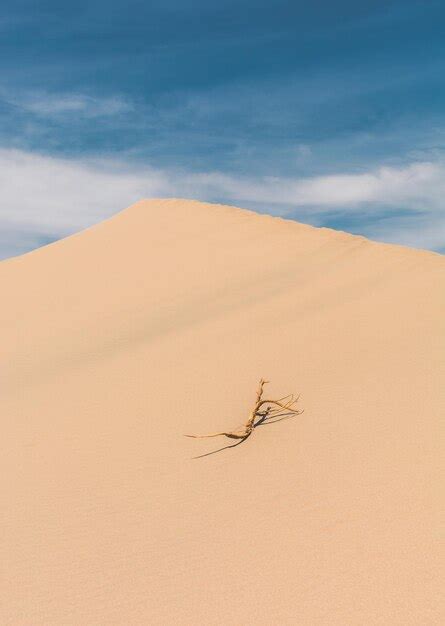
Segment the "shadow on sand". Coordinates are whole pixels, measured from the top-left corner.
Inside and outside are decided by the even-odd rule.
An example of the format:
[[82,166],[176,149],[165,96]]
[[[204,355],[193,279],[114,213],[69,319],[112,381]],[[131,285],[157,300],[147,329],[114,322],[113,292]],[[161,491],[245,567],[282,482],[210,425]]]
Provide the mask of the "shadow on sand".
[[292,412],[286,412],[274,414],[273,416],[269,416],[267,411],[261,413],[257,413],[259,418],[254,425],[252,432],[248,435],[235,443],[227,445],[215,450],[211,451],[207,453],[192,457],[192,459],[198,459],[213,455],[228,449],[236,447],[240,445],[246,441],[251,435],[256,428],[261,426],[268,425],[295,417],[301,414],[301,412],[297,414]]

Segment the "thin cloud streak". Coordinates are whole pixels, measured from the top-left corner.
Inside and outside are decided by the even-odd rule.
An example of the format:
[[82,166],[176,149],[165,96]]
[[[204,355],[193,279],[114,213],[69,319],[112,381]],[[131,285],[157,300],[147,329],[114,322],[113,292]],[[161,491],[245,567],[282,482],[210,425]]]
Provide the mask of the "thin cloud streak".
[[51,93],[38,91],[13,93],[2,89],[0,98],[11,106],[40,117],[68,117],[74,115],[86,118],[108,117],[127,113],[133,110],[133,105],[127,100],[119,96],[103,97],[92,96],[80,93]]
[[445,165],[427,162],[420,162],[411,164],[401,168],[383,167],[361,174],[346,174],[326,176],[320,176],[289,183],[287,193],[296,205],[318,205],[318,211],[331,210],[333,206],[343,206],[345,210],[355,210],[358,204],[371,203],[390,205],[418,210],[435,210],[443,207],[442,198],[445,190],[444,173]]
[[[316,225],[324,225],[334,214],[367,216],[366,225],[361,231],[368,236],[385,241],[441,250],[445,245],[445,215],[443,200],[445,196],[445,162],[416,162],[399,168],[383,167],[368,172],[309,177],[300,179],[273,177],[238,177],[217,172],[197,173],[135,165],[116,160],[62,159],[19,150],[0,149],[0,183],[2,190],[0,206],[0,229],[8,234],[8,245],[0,249],[0,256],[6,257],[11,249],[23,251],[47,241],[57,239],[96,223],[144,197],[183,197],[234,204],[283,216],[288,215]],[[404,216],[396,216],[403,209]],[[13,245],[14,236],[18,244]]]

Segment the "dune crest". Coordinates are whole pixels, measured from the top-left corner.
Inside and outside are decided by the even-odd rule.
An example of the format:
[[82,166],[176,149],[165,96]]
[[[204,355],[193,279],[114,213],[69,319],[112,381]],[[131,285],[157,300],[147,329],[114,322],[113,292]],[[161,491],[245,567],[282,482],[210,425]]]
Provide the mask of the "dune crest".
[[[358,237],[229,207],[178,199],[144,200],[99,225],[28,254],[0,263],[0,286],[4,301],[0,311],[3,514],[0,525],[3,599],[0,623],[18,625],[145,624],[289,624],[332,625],[372,624],[411,625],[443,623],[440,607],[439,493],[441,420],[444,414],[445,262],[441,255],[373,242]],[[193,456],[218,450],[221,441],[184,439],[183,433],[213,433],[243,427],[260,378],[271,380],[270,396],[276,399],[296,390],[305,413],[288,420],[263,425],[241,445],[192,460]]]

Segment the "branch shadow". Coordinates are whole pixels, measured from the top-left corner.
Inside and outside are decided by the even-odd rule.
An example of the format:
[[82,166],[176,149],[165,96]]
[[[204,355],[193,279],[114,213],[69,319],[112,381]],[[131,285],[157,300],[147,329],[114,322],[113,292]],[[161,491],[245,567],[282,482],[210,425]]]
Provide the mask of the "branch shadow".
[[227,445],[222,447],[218,449],[198,456],[192,457],[193,460],[201,458],[215,454],[227,449],[236,447],[242,444],[251,435],[249,435],[241,439],[236,443]]
[[228,449],[236,447],[245,442],[256,428],[261,426],[274,424],[274,423],[293,418],[299,416],[304,411],[302,410],[297,413],[293,412],[289,412],[277,413],[270,416],[268,410],[257,414],[260,419],[255,423],[252,432],[245,437],[236,442],[237,443],[227,445],[215,450],[193,457],[192,460],[198,459],[213,455]]
[[287,413],[277,414],[273,416],[261,418],[255,425],[254,428],[261,426],[268,425],[285,420],[297,417],[304,411],[302,410],[297,413]]

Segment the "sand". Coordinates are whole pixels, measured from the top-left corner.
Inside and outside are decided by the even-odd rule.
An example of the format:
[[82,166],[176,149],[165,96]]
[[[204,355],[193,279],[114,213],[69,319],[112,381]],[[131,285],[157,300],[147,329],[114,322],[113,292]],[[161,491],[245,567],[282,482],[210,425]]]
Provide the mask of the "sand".
[[[67,239],[0,264],[1,425],[2,516],[0,526],[2,601],[0,623],[5,626],[137,625],[428,625],[445,623],[440,611],[439,486],[441,422],[444,414],[445,296],[445,261],[437,254],[371,242],[359,237],[228,207],[185,200],[143,200],[111,219]],[[260,377],[269,379],[268,396],[301,393],[302,416],[258,427],[243,444],[193,460],[234,442],[228,439],[192,440],[182,434],[234,429],[246,421]]]

